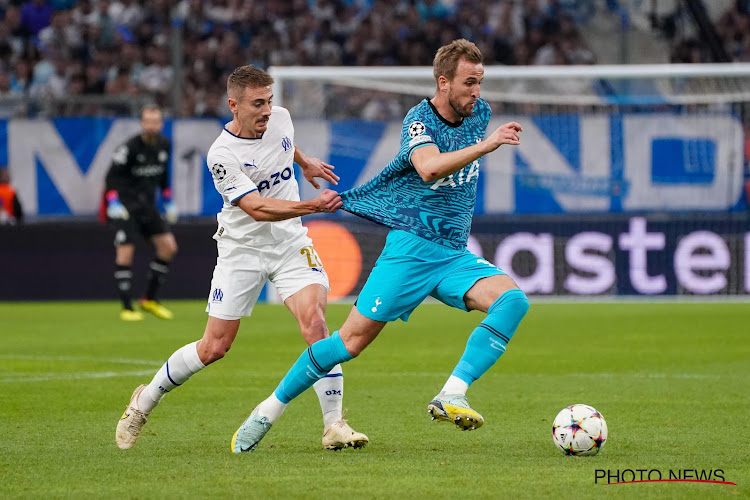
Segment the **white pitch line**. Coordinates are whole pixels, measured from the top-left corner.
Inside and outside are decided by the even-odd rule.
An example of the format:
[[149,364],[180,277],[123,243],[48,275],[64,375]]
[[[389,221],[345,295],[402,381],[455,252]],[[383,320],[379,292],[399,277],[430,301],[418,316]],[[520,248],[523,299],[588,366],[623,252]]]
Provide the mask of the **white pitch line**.
[[102,363],[125,364],[137,365],[158,366],[162,365],[163,361],[146,360],[138,359],[116,358],[77,357],[71,356],[49,356],[27,355],[4,354],[0,354],[0,359],[24,360],[37,361],[50,361],[73,362],[95,362]]
[[[52,373],[18,374],[0,373],[0,383],[31,382],[43,382],[61,380],[76,380],[106,378],[150,375],[154,374],[154,369],[119,372],[114,371],[71,373]],[[43,361],[83,363],[101,363],[135,365],[143,365],[153,367],[160,367],[162,362],[150,360],[118,358],[103,358],[89,357],[32,355],[0,354],[0,359],[13,360]]]
[[63,380],[69,380],[92,379],[120,377],[131,376],[140,376],[154,374],[153,370],[138,370],[140,371],[116,372],[96,372],[72,374],[45,374],[44,376],[20,377],[0,378],[0,383],[33,382],[43,382]]

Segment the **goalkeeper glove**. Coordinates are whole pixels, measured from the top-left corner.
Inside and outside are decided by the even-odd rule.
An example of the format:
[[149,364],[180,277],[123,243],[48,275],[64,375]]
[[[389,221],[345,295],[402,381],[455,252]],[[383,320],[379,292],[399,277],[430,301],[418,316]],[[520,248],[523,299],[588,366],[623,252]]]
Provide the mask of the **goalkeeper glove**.
[[172,200],[171,188],[168,187],[163,189],[162,194],[164,212],[164,216],[166,220],[169,224],[176,224],[178,217],[178,212],[177,208],[175,204]]
[[173,201],[169,200],[164,202],[164,212],[165,218],[169,224],[174,224],[177,222],[179,214],[176,206]]
[[110,219],[125,220],[129,219],[129,214],[126,208],[119,200],[118,195],[116,191],[112,190],[106,194],[107,204],[107,215]]

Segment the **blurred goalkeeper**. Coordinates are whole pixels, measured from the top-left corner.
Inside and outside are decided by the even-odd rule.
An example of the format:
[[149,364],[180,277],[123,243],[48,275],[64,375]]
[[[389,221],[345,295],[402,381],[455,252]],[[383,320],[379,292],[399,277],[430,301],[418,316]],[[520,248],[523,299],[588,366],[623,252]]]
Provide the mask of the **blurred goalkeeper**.
[[[171,151],[171,141],[161,134],[163,119],[161,109],[155,106],[146,106],[141,111],[141,133],[131,138],[115,150],[111,166],[106,177],[105,199],[107,220],[115,228],[116,270],[114,275],[122,306],[120,318],[125,321],[141,321],[144,315],[133,308],[132,285],[132,265],[135,247],[134,243],[138,234],[152,243],[155,250],[155,256],[149,265],[145,294],[140,301],[141,308],[162,319],[172,319],[173,313],[158,301],[158,294],[168,275],[170,263],[177,250],[177,244],[168,224],[175,224],[178,214],[170,193],[168,168]],[[161,194],[164,210],[164,216],[158,211],[156,199],[157,188]]]

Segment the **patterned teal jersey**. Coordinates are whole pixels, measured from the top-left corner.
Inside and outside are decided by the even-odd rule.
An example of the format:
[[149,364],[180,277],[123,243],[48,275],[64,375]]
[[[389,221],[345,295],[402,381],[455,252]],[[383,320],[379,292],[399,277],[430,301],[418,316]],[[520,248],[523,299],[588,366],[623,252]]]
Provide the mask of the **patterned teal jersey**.
[[461,122],[451,124],[443,119],[429,101],[425,99],[407,113],[403,123],[400,152],[381,172],[365,184],[341,193],[344,210],[395,229],[399,229],[451,248],[462,249],[466,247],[476,200],[477,181],[479,176],[479,159],[450,176],[431,182],[424,182],[411,163],[411,155],[417,148],[435,144],[441,152],[458,150],[475,144],[483,139],[491,114],[490,106],[482,98],[476,101],[473,114]]

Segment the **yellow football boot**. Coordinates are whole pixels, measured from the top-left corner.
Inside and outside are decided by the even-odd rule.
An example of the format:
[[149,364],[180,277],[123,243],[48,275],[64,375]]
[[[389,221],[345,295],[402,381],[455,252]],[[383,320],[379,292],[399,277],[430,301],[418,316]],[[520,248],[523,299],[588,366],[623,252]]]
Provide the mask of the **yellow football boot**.
[[149,312],[153,314],[157,317],[161,319],[173,319],[173,313],[168,309],[155,300],[141,299],[140,304],[141,308],[145,311]]
[[483,425],[484,421],[483,417],[477,412],[470,407],[465,395],[460,394],[450,395],[446,395],[441,393],[434,398],[428,406],[428,413],[432,416],[432,420],[453,422],[460,430],[472,430],[477,429]]
[[133,322],[138,321],[142,321],[144,318],[143,314],[139,311],[132,310],[126,309],[122,309],[120,313],[120,319],[124,321]]

